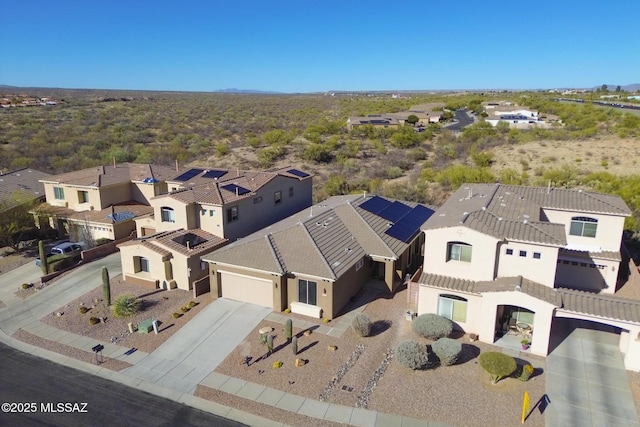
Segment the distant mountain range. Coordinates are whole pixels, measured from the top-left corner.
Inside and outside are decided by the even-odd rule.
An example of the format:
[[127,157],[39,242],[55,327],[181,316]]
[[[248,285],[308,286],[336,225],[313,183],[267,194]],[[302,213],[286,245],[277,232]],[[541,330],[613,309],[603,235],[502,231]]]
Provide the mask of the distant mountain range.
[[284,92],[266,91],[248,89],[244,89],[228,88],[226,89],[221,89],[214,92],[221,93],[231,93],[252,94],[281,94]]

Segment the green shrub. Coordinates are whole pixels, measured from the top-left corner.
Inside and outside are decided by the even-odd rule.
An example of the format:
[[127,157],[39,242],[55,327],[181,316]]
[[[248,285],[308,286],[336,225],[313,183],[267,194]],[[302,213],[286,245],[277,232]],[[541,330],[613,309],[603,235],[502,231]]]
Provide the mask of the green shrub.
[[190,309],[190,307],[186,306],[184,306],[180,308],[181,312],[184,313],[188,312]]
[[141,306],[141,302],[135,295],[126,294],[118,297],[115,301],[113,305],[113,312],[115,316],[119,318],[123,318],[130,317],[136,314],[139,310]]
[[192,308],[198,305],[198,303],[194,301],[190,301],[187,305],[187,307]]
[[534,369],[532,365],[528,363],[521,367],[521,371],[518,377],[519,380],[523,381],[527,381],[533,373]]
[[516,370],[517,366],[516,362],[514,358],[503,353],[495,352],[484,352],[479,357],[479,363],[482,368],[490,374],[492,384],[496,384],[498,381],[506,376],[511,375]]
[[459,341],[449,338],[444,337],[437,340],[432,346],[432,350],[436,355],[440,361],[441,366],[448,366],[452,365],[456,363],[462,351],[462,345]]
[[359,312],[352,321],[352,327],[357,334],[362,337],[366,337],[370,335],[372,325],[371,321],[368,316],[367,316]]
[[413,370],[422,369],[429,367],[429,354],[427,346],[416,341],[412,340],[410,341],[404,341],[399,345],[395,356],[399,363]]
[[273,363],[273,367],[277,369],[278,368],[282,367],[283,365],[284,364],[280,361],[277,361]]
[[174,312],[172,316],[176,319],[182,316],[184,314],[180,313]]
[[79,312],[82,314],[84,314],[88,312],[90,310],[87,307],[83,306],[82,305],[79,309]]
[[100,323],[100,319],[96,317],[90,317],[89,319],[89,323],[92,325],[94,325],[98,323]]
[[27,283],[23,283],[21,287],[22,287],[23,290],[25,290],[31,287],[31,285]]
[[453,324],[451,320],[439,315],[431,313],[427,313],[414,318],[412,322],[412,330],[422,337],[432,340],[437,340],[441,338],[450,336],[453,331]]
[[95,242],[96,246],[100,246],[105,244],[113,242],[113,240],[112,239],[104,238],[97,238]]

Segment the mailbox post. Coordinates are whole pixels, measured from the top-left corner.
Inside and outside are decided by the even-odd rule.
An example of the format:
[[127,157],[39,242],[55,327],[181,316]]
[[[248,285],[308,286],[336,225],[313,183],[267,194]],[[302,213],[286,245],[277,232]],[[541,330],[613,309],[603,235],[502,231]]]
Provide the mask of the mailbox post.
[[104,345],[100,344],[96,345],[97,346],[92,347],[92,351],[95,353],[96,357],[96,364],[99,365],[99,364],[104,362],[104,359],[102,353],[103,348],[104,350]]

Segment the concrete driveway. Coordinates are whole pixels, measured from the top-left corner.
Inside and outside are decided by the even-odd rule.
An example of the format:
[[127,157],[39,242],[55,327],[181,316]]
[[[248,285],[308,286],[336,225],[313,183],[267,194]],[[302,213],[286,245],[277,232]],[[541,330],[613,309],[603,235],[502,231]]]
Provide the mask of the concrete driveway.
[[13,294],[24,283],[39,283],[42,275],[42,270],[40,267],[36,266],[34,260],[17,268],[16,269],[4,272],[0,276],[0,300],[9,305],[21,299]]
[[[7,335],[11,335],[17,330],[27,324],[41,318],[98,286],[101,284],[101,271],[103,266],[107,267],[112,278],[121,274],[120,254],[116,253],[106,257],[78,267],[22,302],[16,304],[12,301],[1,299],[6,303],[7,308],[0,310],[0,327]],[[21,273],[28,274],[32,268],[29,264],[20,267],[12,272],[0,275],[0,290],[5,298],[17,298],[13,294],[19,285],[26,281],[20,278],[16,284],[15,280]]]
[[192,394],[199,383],[211,373],[246,336],[253,329],[271,312],[270,308],[237,301],[221,298],[214,301],[199,313],[155,351],[131,367],[121,371],[126,375],[173,389]]
[[615,328],[604,325],[570,319],[555,318],[553,323],[551,345],[552,351],[546,361],[546,390],[550,402],[545,411],[545,421],[547,426],[640,427],[627,373],[624,367],[623,358],[618,346],[619,334]]

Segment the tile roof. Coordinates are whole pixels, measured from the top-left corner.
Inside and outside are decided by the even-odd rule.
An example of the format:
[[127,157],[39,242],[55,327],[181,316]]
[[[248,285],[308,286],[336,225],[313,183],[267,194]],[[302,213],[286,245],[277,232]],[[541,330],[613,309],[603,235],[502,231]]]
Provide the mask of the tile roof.
[[640,301],[636,300],[623,298],[615,296],[605,295],[570,289],[563,288],[559,288],[558,292],[562,297],[562,310],[599,317],[638,323],[640,323]]
[[93,167],[61,174],[52,176],[41,180],[43,182],[83,186],[99,187],[132,181],[139,182],[150,178],[159,181],[166,181],[178,175],[175,169],[168,166],[146,164],[124,163],[115,165]]
[[[207,261],[266,271],[281,274],[288,272],[335,280],[366,255],[376,255],[393,259],[398,257],[405,251],[409,244],[387,235],[385,231],[389,226],[389,221],[358,207],[369,198],[357,195],[332,197],[321,203],[311,207],[203,257]],[[415,203],[407,203],[412,208]]]
[[606,214],[620,216],[631,216],[631,211],[620,197],[578,190],[537,187],[526,187],[495,184],[463,184],[436,212],[425,224],[424,230],[454,227],[462,225],[483,233],[500,238],[507,238],[514,241],[533,242],[553,245],[562,247],[567,245],[564,225],[548,222],[543,209]]
[[49,173],[38,171],[34,169],[24,168],[0,174],[0,203],[2,208],[8,209],[16,206],[19,204],[31,201],[40,198],[44,198],[45,194],[44,186],[39,180],[49,178]]
[[423,272],[418,280],[420,285],[479,295],[488,292],[510,292],[517,291],[525,293],[539,300],[545,301],[565,311],[593,316],[597,318],[604,318],[632,322],[640,324],[640,300],[625,298],[613,295],[606,295],[565,288],[552,288],[521,277],[523,276],[498,278],[492,281],[473,281],[425,273]]
[[[134,201],[119,203],[101,210],[96,210],[76,211],[72,209],[44,204],[42,208],[46,212],[61,218],[64,218],[73,221],[86,221],[92,223],[113,224],[114,222],[109,215],[116,212],[116,218],[120,217],[133,220],[142,216],[153,213],[153,207]],[[122,215],[130,213],[132,215]]]
[[574,250],[563,248],[561,248],[559,252],[559,256],[565,256],[581,258],[586,259],[592,259],[607,260],[616,261],[620,262],[622,259],[620,251],[609,251],[591,252],[579,250]]
[[[155,197],[159,198],[171,198],[186,203],[196,203],[212,205],[222,205],[246,198],[253,197],[258,190],[279,176],[297,180],[313,179],[311,175],[299,176],[289,172],[291,170],[296,170],[291,167],[285,167],[266,171],[252,171],[230,170],[217,178],[211,178],[205,177],[210,170],[198,168],[202,171],[186,181],[168,180],[169,183],[180,185],[181,189]],[[242,189],[248,190],[244,195]],[[223,170],[216,170],[223,173]]]
[[187,230],[181,229],[172,231],[158,233],[154,235],[141,237],[118,245],[119,246],[131,246],[140,245],[166,257],[170,256],[174,253],[178,253],[187,256],[200,256],[209,252],[225,244],[227,240],[211,234],[201,229],[193,229]]

